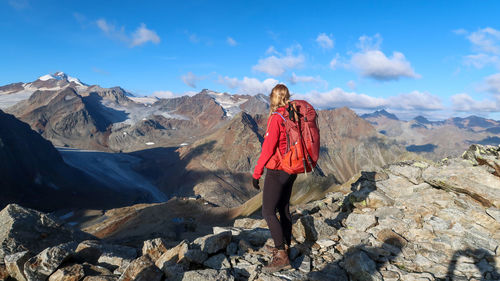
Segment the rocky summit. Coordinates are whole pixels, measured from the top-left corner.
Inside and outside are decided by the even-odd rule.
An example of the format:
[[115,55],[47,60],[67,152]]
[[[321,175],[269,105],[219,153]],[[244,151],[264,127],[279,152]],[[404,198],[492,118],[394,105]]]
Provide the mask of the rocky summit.
[[[500,147],[486,147],[474,145],[460,158],[446,159],[438,163],[419,161],[407,161],[387,165],[375,172],[361,172],[345,184],[331,188],[322,199],[293,207],[293,239],[290,255],[293,269],[272,273],[263,273],[262,268],[271,258],[264,245],[273,245],[265,221],[257,217],[236,219],[231,226],[213,227],[212,233],[190,240],[179,241],[174,244],[165,237],[146,240],[138,247],[120,245],[79,234],[78,239],[67,239],[75,234],[45,214],[9,204],[1,213],[3,261],[0,265],[0,277],[19,280],[265,280],[500,280],[500,178],[497,171]],[[33,225],[30,230],[16,231],[25,223]],[[46,244],[35,241],[51,241]]]

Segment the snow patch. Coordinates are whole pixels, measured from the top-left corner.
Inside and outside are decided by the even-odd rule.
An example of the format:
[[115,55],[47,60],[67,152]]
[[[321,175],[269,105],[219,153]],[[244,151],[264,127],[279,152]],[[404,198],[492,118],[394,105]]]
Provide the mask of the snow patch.
[[64,97],[65,101],[68,101],[74,99],[76,96],[67,95]]
[[24,100],[27,100],[34,92],[34,90],[23,90],[25,91],[21,91],[11,94],[0,95],[0,109],[4,109],[12,106]]
[[145,144],[149,146],[156,144],[153,142],[146,142]]
[[52,79],[56,79],[56,78],[49,74],[42,76],[38,78],[38,80],[45,81]]
[[182,143],[178,146],[182,146],[180,147],[185,146],[190,145],[187,143]]
[[154,103],[159,100],[157,97],[130,97],[128,98],[137,103],[138,103],[146,105],[150,105]]
[[249,99],[239,98],[226,93],[222,93],[212,92],[211,91],[207,94],[213,98],[214,98],[215,102],[221,106],[225,112],[227,117],[232,117],[240,112],[241,112],[240,105],[247,101]]

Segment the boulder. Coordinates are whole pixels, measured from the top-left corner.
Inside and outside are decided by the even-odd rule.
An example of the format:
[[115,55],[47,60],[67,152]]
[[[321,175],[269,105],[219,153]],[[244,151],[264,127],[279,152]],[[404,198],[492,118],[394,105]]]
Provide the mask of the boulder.
[[23,207],[16,204],[8,204],[0,213],[0,261],[7,255],[28,250],[33,253],[38,253],[47,248],[68,242],[92,239],[92,236],[81,231],[70,228],[64,226],[53,217],[38,211]]
[[156,266],[148,255],[143,255],[129,264],[122,275],[120,276],[119,281],[160,281],[163,275],[162,271]]
[[37,255],[29,259],[24,265],[24,272],[25,276],[28,281],[43,280],[47,279],[59,266],[73,254],[77,246],[77,243],[66,243],[56,246],[47,248],[41,252]]
[[378,271],[375,262],[369,258],[367,254],[360,250],[356,250],[347,254],[344,263],[344,269],[348,272],[350,276],[356,280],[365,280],[382,281],[383,279],[382,275]]
[[365,231],[369,228],[375,225],[377,221],[376,220],[375,216],[372,214],[359,214],[353,213],[348,216],[348,217],[345,222],[346,226],[349,228],[355,229],[359,231]]
[[98,265],[105,267],[112,271],[116,271],[117,274],[122,274],[127,266],[137,257],[137,252],[135,248],[125,246],[105,244],[100,247],[101,253],[97,261]]
[[167,249],[166,242],[161,238],[157,238],[150,240],[144,241],[142,252],[143,255],[147,255],[146,254],[150,256],[152,260],[156,260],[167,251]]
[[193,244],[198,245],[202,251],[208,254],[212,254],[226,248],[231,241],[232,236],[231,231],[227,231],[216,234],[207,235],[203,237],[200,237],[194,240]]
[[4,260],[5,261],[6,269],[8,272],[10,276],[19,281],[26,281],[26,279],[24,273],[24,265],[28,260],[31,256],[31,254],[27,251],[24,251],[6,256]]
[[214,269],[218,270],[223,269],[230,269],[231,267],[230,261],[229,261],[225,255],[221,253],[213,256],[207,259],[203,264],[208,267]]
[[120,278],[118,276],[112,275],[100,275],[98,276],[87,276],[81,281],[116,281]]
[[456,160],[449,163],[449,164],[436,167],[428,167],[423,173],[424,180],[431,185],[445,190],[457,193],[462,193],[467,195],[481,203],[484,207],[489,207],[493,206],[500,209],[500,183],[499,178],[481,168],[468,165],[466,163]]
[[213,269],[203,269],[205,270],[200,270],[188,271],[184,273],[180,280],[183,281],[231,281],[235,280],[228,270],[222,270],[218,271]]
[[61,268],[56,271],[49,277],[48,281],[77,281],[81,280],[84,276],[84,270],[82,265],[78,264],[75,264],[67,266]]
[[155,265],[162,270],[168,266],[172,265],[177,263],[179,259],[179,254],[181,250],[186,251],[187,247],[188,249],[187,241],[183,241],[176,246],[170,249],[169,249],[161,256],[155,261]]

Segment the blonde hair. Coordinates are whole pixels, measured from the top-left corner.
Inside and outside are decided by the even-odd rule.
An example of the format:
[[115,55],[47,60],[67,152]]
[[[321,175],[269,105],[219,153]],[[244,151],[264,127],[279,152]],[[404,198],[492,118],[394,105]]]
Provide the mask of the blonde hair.
[[283,84],[277,84],[272,90],[270,96],[270,111],[269,116],[271,116],[273,112],[275,112],[279,107],[287,105],[290,99],[290,94],[288,88]]

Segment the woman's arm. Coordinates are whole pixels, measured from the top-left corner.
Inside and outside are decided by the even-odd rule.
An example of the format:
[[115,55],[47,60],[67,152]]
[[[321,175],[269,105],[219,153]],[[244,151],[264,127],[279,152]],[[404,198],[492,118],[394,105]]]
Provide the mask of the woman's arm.
[[263,173],[264,168],[270,158],[275,154],[276,148],[278,144],[280,129],[279,123],[281,118],[275,114],[273,114],[270,121],[265,135],[261,153],[256,166],[254,170],[253,177],[255,179],[259,179]]

